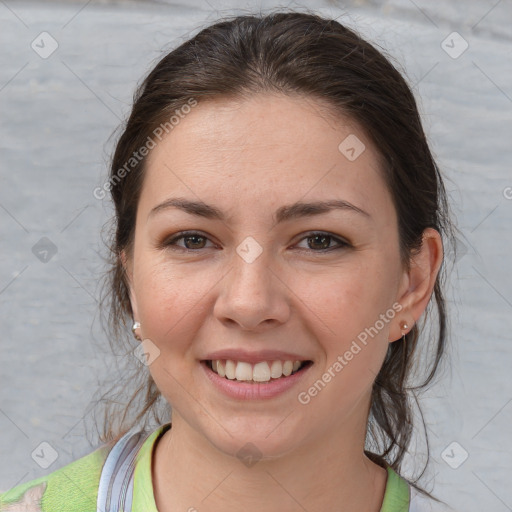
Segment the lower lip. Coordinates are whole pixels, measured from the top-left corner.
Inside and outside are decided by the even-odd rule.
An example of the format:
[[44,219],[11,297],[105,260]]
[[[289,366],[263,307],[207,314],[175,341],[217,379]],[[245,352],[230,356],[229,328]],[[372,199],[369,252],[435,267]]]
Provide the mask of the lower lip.
[[229,397],[241,400],[254,400],[269,399],[284,393],[298,383],[308,371],[311,366],[311,364],[295,374],[266,382],[256,383],[232,380],[220,376],[208,367],[208,365],[204,362],[199,363],[209,379],[215,387]]

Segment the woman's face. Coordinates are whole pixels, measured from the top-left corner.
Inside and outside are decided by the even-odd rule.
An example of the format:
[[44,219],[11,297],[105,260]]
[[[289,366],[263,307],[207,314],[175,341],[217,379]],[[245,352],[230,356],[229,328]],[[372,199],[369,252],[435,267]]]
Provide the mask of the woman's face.
[[[275,456],[346,430],[364,434],[372,384],[385,357],[389,342],[400,337],[398,300],[404,291],[404,272],[400,263],[396,211],[379,169],[376,151],[361,129],[348,119],[336,122],[322,115],[321,104],[304,98],[262,94],[241,101],[218,99],[198,103],[150,153],[137,213],[133,252],[127,265],[131,283],[132,308],[150,357],[149,369],[158,387],[173,409],[173,422],[186,427],[226,453],[233,454],[249,441],[264,455]],[[286,361],[310,361],[295,375],[269,378],[288,371]],[[234,371],[239,381],[220,376],[209,367],[208,360],[220,361],[225,372]],[[314,205],[338,201],[338,208]],[[194,234],[178,238],[183,231]]]

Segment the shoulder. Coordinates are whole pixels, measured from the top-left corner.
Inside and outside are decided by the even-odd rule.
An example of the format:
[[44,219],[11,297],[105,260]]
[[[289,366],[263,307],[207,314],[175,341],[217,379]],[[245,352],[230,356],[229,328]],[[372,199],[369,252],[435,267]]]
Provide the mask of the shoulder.
[[20,512],[24,511],[37,512],[59,512],[65,509],[86,512],[96,512],[96,504],[99,481],[103,464],[113,444],[106,444],[87,455],[45,476],[19,485],[7,491],[0,494],[0,512]]
[[438,502],[421,493],[415,488],[412,486],[410,486],[410,503],[409,512],[457,512],[451,508],[443,502]]

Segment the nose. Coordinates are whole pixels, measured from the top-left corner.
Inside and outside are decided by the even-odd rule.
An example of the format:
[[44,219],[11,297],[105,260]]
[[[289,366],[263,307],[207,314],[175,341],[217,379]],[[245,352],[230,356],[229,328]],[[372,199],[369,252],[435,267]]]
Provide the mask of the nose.
[[272,268],[270,258],[264,251],[254,260],[244,258],[242,253],[234,253],[231,269],[221,283],[221,288],[214,307],[214,316],[226,325],[237,325],[244,330],[262,330],[279,326],[287,321],[290,315],[289,290],[284,283],[283,277],[278,275],[277,271]]

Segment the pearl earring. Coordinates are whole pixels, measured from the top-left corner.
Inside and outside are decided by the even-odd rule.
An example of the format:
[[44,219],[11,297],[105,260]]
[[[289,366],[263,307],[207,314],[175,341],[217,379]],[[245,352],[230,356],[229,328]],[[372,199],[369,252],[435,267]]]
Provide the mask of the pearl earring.
[[133,325],[132,327],[132,331],[135,338],[140,341],[141,339],[141,337],[136,333],[136,329],[139,329],[141,326],[140,322],[136,321]]
[[404,342],[406,341],[405,336],[406,333],[404,331],[408,329],[409,326],[408,325],[406,322],[402,322],[400,325],[400,326],[402,333],[402,338]]

